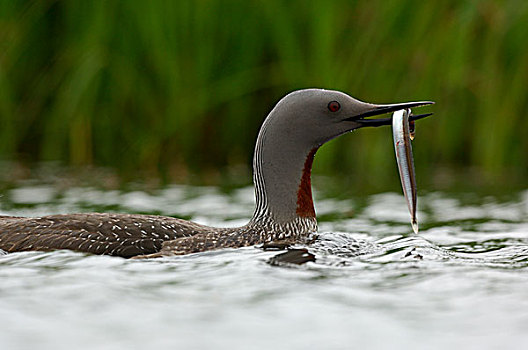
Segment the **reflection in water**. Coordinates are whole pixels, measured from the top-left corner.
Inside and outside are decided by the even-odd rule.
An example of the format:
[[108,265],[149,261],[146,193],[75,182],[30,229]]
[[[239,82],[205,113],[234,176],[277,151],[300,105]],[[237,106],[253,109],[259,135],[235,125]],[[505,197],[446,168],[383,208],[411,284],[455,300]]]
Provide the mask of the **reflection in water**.
[[[506,202],[487,197],[466,199],[433,192],[419,198],[419,218],[422,230],[418,236],[413,235],[406,206],[401,194],[383,193],[358,201],[321,198],[315,202],[321,219],[318,239],[310,246],[297,245],[295,258],[310,260],[302,249],[316,257],[304,265],[268,264],[282,252],[258,250],[254,247],[140,261],[104,256],[93,256],[67,251],[18,253],[0,256],[0,342],[3,348],[93,348],[118,349],[127,347],[250,348],[288,347],[293,349],[320,348],[415,348],[425,343],[430,348],[457,347],[476,348],[511,347],[528,340],[524,326],[528,321],[528,300],[526,296],[528,256],[528,190]],[[110,191],[88,188],[71,188],[63,192],[49,185],[19,187],[6,191],[1,198],[0,214],[36,216],[48,214],[87,211],[142,212],[184,217],[207,225],[230,226],[244,224],[253,210],[253,189],[245,188],[226,195],[213,188],[174,186],[151,193]]]

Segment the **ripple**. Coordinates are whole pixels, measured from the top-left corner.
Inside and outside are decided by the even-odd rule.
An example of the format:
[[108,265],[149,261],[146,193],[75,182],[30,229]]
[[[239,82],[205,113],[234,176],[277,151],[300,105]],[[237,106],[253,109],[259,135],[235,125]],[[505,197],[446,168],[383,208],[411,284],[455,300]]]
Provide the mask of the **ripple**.
[[[204,349],[212,347],[229,348],[309,347],[342,348],[352,344],[359,348],[379,348],[387,345],[384,337],[391,337],[391,348],[414,348],[419,344],[427,344],[434,348],[456,347],[479,348],[499,347],[512,348],[528,340],[524,327],[528,321],[526,292],[528,260],[528,191],[522,191],[515,200],[503,201],[490,197],[474,197],[470,200],[442,193],[431,193],[421,197],[419,216],[422,229],[419,235],[411,234],[407,209],[401,195],[392,193],[379,194],[360,201],[326,198],[319,193],[318,212],[323,215],[317,240],[312,245],[295,245],[294,249],[307,249],[316,259],[299,266],[272,266],[268,262],[279,253],[250,247],[147,260],[128,260],[114,257],[89,255],[67,251],[14,253],[0,256],[0,341],[5,348],[102,348],[106,349],[167,347]],[[45,187],[22,187],[6,193],[0,208],[7,215],[23,214],[32,216],[63,211],[138,211],[190,217],[204,223],[227,226],[243,223],[252,212],[253,188],[243,188],[226,195],[217,189],[174,186],[156,191],[104,191],[93,188],[72,188],[60,193]],[[35,188],[41,197],[32,200],[31,193]]]

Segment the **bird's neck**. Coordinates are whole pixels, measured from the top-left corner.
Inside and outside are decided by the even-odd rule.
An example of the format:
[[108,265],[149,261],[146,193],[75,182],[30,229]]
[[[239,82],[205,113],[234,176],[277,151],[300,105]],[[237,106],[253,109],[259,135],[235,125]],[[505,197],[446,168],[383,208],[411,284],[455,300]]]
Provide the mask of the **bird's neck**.
[[275,225],[302,232],[295,232],[301,234],[315,231],[317,227],[311,189],[311,174],[312,164],[317,148],[307,142],[299,135],[279,121],[270,116],[264,123],[259,133],[255,150],[253,163],[255,192],[256,196],[256,207],[252,222],[271,222]]

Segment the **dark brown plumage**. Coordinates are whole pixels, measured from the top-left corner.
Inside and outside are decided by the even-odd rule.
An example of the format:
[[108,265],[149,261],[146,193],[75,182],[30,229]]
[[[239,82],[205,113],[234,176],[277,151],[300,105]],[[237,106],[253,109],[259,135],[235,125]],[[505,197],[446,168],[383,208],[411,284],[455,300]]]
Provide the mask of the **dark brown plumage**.
[[0,249],[9,252],[36,250],[47,251],[55,249],[67,249],[90,252],[96,254],[105,254],[126,257],[155,253],[161,250],[163,242],[180,238],[192,236],[198,232],[202,232],[208,227],[191,222],[174,218],[147,215],[105,214],[91,213],[83,214],[55,215],[38,218],[10,217],[0,217]]
[[306,218],[284,226],[278,225],[269,220],[263,220],[259,222],[251,221],[246,225],[235,228],[215,228],[180,219],[162,216],[123,214],[88,213],[84,214],[74,214],[54,215],[35,218],[0,216],[0,249],[9,252],[32,251],[48,251],[58,249],[68,249],[76,251],[125,257],[146,258],[193,253],[222,248],[235,248],[290,238],[296,241],[315,224],[315,218]]

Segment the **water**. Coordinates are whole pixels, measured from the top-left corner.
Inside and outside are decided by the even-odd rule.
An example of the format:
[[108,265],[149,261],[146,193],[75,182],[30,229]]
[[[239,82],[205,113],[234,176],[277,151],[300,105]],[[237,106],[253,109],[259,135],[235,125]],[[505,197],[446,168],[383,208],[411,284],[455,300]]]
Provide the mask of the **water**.
[[[317,194],[316,206],[320,219],[320,240],[308,248],[318,260],[299,266],[273,266],[267,262],[278,253],[250,247],[159,259],[137,261],[105,256],[93,256],[67,251],[18,253],[0,256],[0,349],[121,349],[125,348],[246,349],[284,348],[359,349],[363,348],[390,349],[440,348],[491,349],[517,348],[528,339],[528,190],[501,198],[462,194],[429,193],[419,196],[420,235],[410,234],[409,216],[402,194],[386,193],[347,200],[337,200]],[[107,191],[81,187],[59,190],[57,186],[30,184],[3,191],[0,214],[36,216],[47,214],[86,211],[107,211],[153,213],[189,218],[204,224],[227,226],[243,224],[252,212],[253,196],[251,187],[225,194],[214,188],[174,186],[150,193],[139,191]]]

